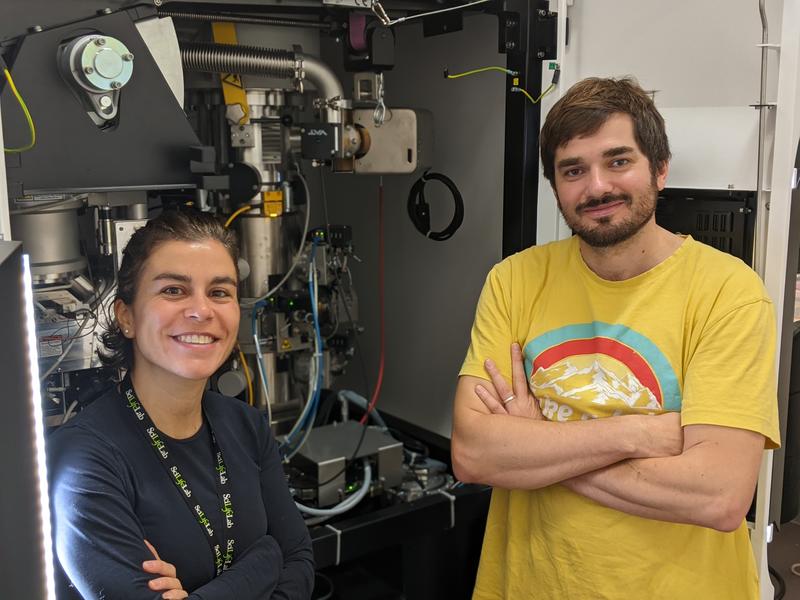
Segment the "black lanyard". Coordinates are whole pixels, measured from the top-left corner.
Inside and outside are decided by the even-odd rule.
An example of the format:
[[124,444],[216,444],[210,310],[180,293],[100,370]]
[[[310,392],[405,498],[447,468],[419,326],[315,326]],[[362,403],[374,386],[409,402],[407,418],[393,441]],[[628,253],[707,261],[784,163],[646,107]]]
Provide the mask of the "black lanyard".
[[[190,511],[205,534],[214,556],[216,577],[229,568],[233,559],[235,541],[231,531],[234,525],[234,515],[230,479],[227,472],[222,452],[217,442],[211,423],[204,414],[210,432],[212,443],[212,451],[215,461],[215,481],[219,503],[219,509],[223,515],[225,524],[222,532],[215,531],[205,512],[200,505],[192,500],[193,493],[188,483],[182,475],[180,469],[174,460],[170,458],[170,453],[151,419],[139,401],[134,390],[129,376],[125,377],[122,387],[127,405],[131,410],[141,430],[169,477],[176,486]],[[225,548],[224,555],[221,548]]]

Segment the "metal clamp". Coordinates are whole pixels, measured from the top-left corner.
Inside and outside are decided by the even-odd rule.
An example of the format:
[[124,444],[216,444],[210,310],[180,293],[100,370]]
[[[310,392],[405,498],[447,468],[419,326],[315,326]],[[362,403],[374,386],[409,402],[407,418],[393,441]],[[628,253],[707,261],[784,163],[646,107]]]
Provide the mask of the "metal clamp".
[[337,567],[340,563],[341,555],[341,534],[342,534],[341,530],[337,529],[330,524],[326,524],[325,527],[336,533],[336,538],[337,542],[336,549],[336,557],[335,564]]

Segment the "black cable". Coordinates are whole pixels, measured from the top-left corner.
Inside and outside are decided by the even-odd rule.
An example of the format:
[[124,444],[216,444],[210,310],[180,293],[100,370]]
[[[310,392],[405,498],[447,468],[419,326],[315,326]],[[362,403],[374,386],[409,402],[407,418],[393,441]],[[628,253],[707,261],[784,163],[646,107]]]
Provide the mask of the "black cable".
[[774,578],[777,584],[777,588],[775,591],[774,600],[781,600],[785,596],[786,590],[786,584],[783,578],[772,566],[768,566],[768,570],[770,575]]
[[[430,173],[426,171],[414,184],[409,193],[407,207],[409,217],[417,230],[426,237],[435,241],[444,241],[450,238],[461,226],[464,216],[464,205],[462,196],[454,182],[443,174],[437,173]],[[424,190],[426,183],[431,180],[435,180],[444,184],[451,192],[454,204],[454,214],[452,220],[444,230],[437,232],[431,231],[430,222],[430,205],[425,201]]]

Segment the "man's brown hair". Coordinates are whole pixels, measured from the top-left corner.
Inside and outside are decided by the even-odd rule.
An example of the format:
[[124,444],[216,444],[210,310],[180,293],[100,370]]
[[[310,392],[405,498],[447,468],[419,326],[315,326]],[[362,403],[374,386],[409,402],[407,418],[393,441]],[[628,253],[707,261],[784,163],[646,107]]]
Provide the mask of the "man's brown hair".
[[633,122],[635,139],[641,151],[649,160],[651,172],[655,174],[671,156],[663,118],[656,108],[652,99],[633,78],[587,78],[573,85],[562,98],[557,101],[548,114],[540,135],[540,146],[544,175],[555,187],[555,151],[575,138],[592,135],[614,114],[628,114]]

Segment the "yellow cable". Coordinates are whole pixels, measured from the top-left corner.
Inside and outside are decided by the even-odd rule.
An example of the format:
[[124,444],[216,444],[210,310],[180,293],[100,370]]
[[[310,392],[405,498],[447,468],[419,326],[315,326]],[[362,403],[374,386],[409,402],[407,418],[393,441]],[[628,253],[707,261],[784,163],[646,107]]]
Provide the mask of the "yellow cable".
[[491,71],[499,71],[509,75],[514,75],[515,72],[505,68],[497,66],[488,66],[490,67],[485,67],[467,71],[460,73],[452,75],[448,74],[445,76],[449,79],[455,79],[484,72]]
[[242,367],[248,386],[248,403],[250,406],[254,406],[254,393],[253,384],[250,372],[244,355],[240,348],[238,348],[238,351]]
[[241,207],[234,212],[227,220],[224,226],[227,229],[235,219],[241,214],[250,210],[252,207],[248,205]]
[[4,148],[4,152],[9,153],[20,153],[31,149],[35,145],[36,139],[36,135],[34,123],[29,111],[23,99],[15,86],[13,79],[7,67],[4,71],[5,76],[13,93],[20,105],[25,115],[31,134],[31,142],[26,146],[18,148]]
[[538,102],[555,88],[555,84],[551,84],[539,97],[535,99],[524,89],[520,87],[512,88],[512,91],[518,91],[524,94],[533,104],[537,104]]

